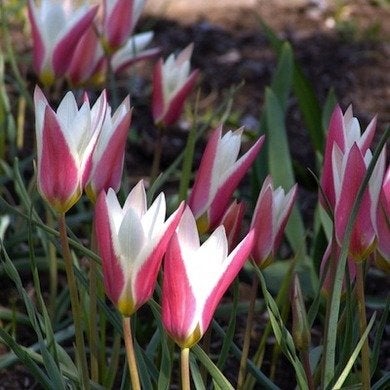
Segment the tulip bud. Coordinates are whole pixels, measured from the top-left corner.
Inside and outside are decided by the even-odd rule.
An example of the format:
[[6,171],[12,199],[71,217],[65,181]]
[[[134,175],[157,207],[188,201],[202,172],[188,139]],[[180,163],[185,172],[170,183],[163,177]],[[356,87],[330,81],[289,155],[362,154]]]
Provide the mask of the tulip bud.
[[295,345],[299,351],[304,351],[309,348],[311,341],[311,335],[310,328],[308,322],[307,315],[301,289],[299,279],[297,274],[295,274],[293,280],[291,292],[292,323],[292,334]]

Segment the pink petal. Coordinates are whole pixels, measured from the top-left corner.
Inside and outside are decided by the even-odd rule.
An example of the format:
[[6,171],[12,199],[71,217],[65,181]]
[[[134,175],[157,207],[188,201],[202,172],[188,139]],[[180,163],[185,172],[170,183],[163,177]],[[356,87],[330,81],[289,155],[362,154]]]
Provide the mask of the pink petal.
[[254,244],[251,255],[255,262],[259,265],[265,261],[271,256],[274,243],[274,238],[273,234],[275,227],[273,227],[273,190],[271,185],[267,185],[261,192],[256,205],[255,212],[251,226],[254,230],[255,234]]
[[236,277],[246,261],[251,251],[254,238],[254,233],[252,229],[248,234],[228,257],[227,261],[231,262],[230,263],[225,271],[221,276],[217,284],[206,301],[203,309],[201,329],[203,333],[206,331],[214,315],[215,309],[228,288]]
[[82,36],[90,26],[97,12],[98,8],[99,7],[95,6],[90,9],[70,30],[57,44],[53,51],[53,57],[52,61],[54,70],[56,75],[60,76],[64,74],[68,68],[70,64],[77,45],[79,41]]
[[224,183],[219,187],[209,208],[209,213],[210,227],[212,228],[218,225],[224,213],[233,193],[244,176],[249,169],[256,158],[264,142],[264,136],[261,136],[251,148],[235,163],[233,172],[226,178]]
[[153,293],[155,286],[162,259],[167,249],[170,240],[180,220],[184,207],[184,202],[179,207],[169,219],[165,232],[156,244],[156,245],[152,252],[137,272],[134,291],[134,297],[137,307],[139,307],[149,299]]
[[179,240],[176,232],[172,238],[168,247],[164,262],[162,299],[162,322],[168,334],[180,345],[185,344],[193,331],[193,327],[194,317],[196,313],[196,301],[190,285],[183,260]]
[[164,103],[168,105],[165,108],[165,112],[163,116],[160,120],[167,126],[174,124],[178,119],[182,112],[186,97],[188,96],[194,87],[199,75],[199,70],[197,69],[191,73],[186,81],[180,89],[171,97],[169,102]]
[[214,130],[209,139],[202,157],[191,193],[188,202],[190,208],[194,214],[195,218],[197,219],[201,216],[200,214],[208,204],[211,190],[211,174],[216,156],[216,154],[222,133],[222,125]]
[[31,29],[33,41],[33,66],[36,73],[40,74],[45,54],[45,49],[42,37],[41,38],[41,33],[36,23],[35,14],[33,7],[36,7],[33,3],[34,0],[28,0],[28,14],[31,25]]
[[[344,118],[340,106],[336,105],[330,120],[326,144],[323,165],[323,170],[321,180],[321,187],[332,209],[334,209],[335,203],[336,202],[335,197],[332,169],[332,156],[333,144],[336,143],[343,152],[345,146],[344,123]],[[321,191],[319,195],[321,204],[327,209],[327,204],[323,197]]]
[[[366,173],[366,166],[362,155],[356,143],[354,143],[348,155],[345,169],[343,175],[340,196],[337,202],[334,216],[335,220],[335,228],[336,236],[340,246],[341,246],[348,220],[351,213],[353,204],[356,198],[357,193]],[[349,252],[352,258],[356,260],[361,260],[366,257],[373,248],[372,247],[375,237],[375,233],[370,214],[371,200],[368,188],[364,193],[354,225],[350,242]]]
[[105,290],[107,295],[113,303],[115,306],[125,285],[125,281],[123,271],[120,262],[115,253],[112,238],[113,234],[110,224],[109,212],[106,200],[106,194],[101,192],[96,202],[94,220],[94,226],[99,253],[102,259],[102,264]]
[[104,35],[109,44],[113,48],[117,48],[121,46],[131,34],[134,27],[133,24],[133,1],[129,0],[117,0],[114,6],[111,11],[110,15],[106,15],[105,22],[105,30]]
[[154,67],[153,76],[153,82],[152,105],[152,111],[155,124],[160,120],[163,115],[164,111],[164,106],[165,104],[164,99],[162,74],[163,64],[163,60],[161,57],[157,62]]
[[59,124],[55,112],[48,106],[46,106],[44,118],[42,137],[42,154],[39,158],[38,175],[38,181],[39,189],[43,197],[59,212],[66,212],[75,203],[81,195],[81,191],[78,168]]
[[127,135],[129,130],[131,118],[131,113],[129,110],[117,126],[108,143],[100,159],[93,168],[93,176],[91,179],[91,189],[95,196],[103,190],[107,191],[109,187],[112,188],[117,192],[120,186],[123,168],[124,157]]

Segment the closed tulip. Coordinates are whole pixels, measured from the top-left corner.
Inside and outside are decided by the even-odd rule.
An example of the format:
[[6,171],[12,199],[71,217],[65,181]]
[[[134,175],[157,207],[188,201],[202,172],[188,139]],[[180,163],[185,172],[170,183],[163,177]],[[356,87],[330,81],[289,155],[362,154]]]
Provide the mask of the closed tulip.
[[74,96],[71,92],[67,93],[55,111],[50,107],[40,88],[36,86],[34,94],[36,124],[38,183],[38,188],[43,198],[58,212],[64,213],[74,205],[81,196],[84,186],[90,174],[92,154],[102,126],[106,111],[107,105],[105,92],[103,92],[91,108],[87,96],[79,110]]
[[180,222],[172,238],[166,253],[163,270],[162,307],[162,320],[164,327],[173,340],[182,348],[189,348],[198,342],[207,329],[213,317],[216,308],[221,298],[244,264],[251,250],[253,239],[253,232],[249,233],[229,255],[224,226],[219,226],[201,246],[194,217],[188,207],[184,211]]
[[252,257],[257,264],[264,269],[274,258],[277,250],[280,244],[287,221],[290,214],[296,197],[297,189],[297,184],[286,194],[283,188],[279,187],[274,190],[272,179],[269,175],[265,180],[259,195],[251,223],[251,227],[255,232],[255,240],[252,252]]
[[88,197],[94,202],[101,191],[106,191],[111,188],[118,192],[120,186],[123,168],[126,142],[131,120],[130,100],[128,96],[117,109],[111,117],[111,107],[108,106],[101,130],[94,149],[91,162],[92,163],[91,170],[85,188]]
[[123,316],[129,317],[150,298],[153,293],[161,261],[169,241],[179,221],[183,208],[183,204],[165,221],[166,206],[164,194],[160,194],[147,210],[145,189],[142,180],[130,192],[123,207],[119,203],[114,190],[109,189],[107,193],[101,192],[96,202],[94,224],[99,253],[102,259],[102,264],[105,290],[107,295]]
[[[333,211],[335,204],[335,193],[333,177],[332,158],[332,154],[333,146],[336,144],[342,153],[347,152],[352,146],[355,141],[364,156],[370,146],[375,134],[376,126],[376,117],[373,118],[363,133],[361,133],[361,129],[358,120],[353,115],[352,106],[349,106],[344,115],[343,114],[339,105],[337,105],[332,114],[329,125],[324,156],[323,166],[323,170],[321,178],[321,187],[324,192],[319,194],[320,202],[326,210]],[[326,199],[322,196],[325,195]]]
[[198,70],[195,70],[190,73],[190,60],[193,49],[193,44],[190,44],[175,57],[172,53],[165,62],[161,58],[155,65],[153,76],[153,85],[152,108],[153,116],[155,124],[160,124],[167,126],[174,124],[178,119],[182,111],[185,100],[193,88],[198,77]]

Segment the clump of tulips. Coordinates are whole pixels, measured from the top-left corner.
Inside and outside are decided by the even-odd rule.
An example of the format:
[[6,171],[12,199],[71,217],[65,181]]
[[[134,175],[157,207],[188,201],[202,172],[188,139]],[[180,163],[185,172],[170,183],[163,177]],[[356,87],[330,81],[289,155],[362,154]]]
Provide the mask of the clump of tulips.
[[[21,347],[7,330],[0,330],[0,337],[45,388],[116,388],[119,379],[125,389],[130,376],[132,389],[169,388],[175,356],[174,342],[180,349],[181,388],[191,389],[191,378],[197,388],[206,388],[208,374],[219,388],[233,388],[222,372],[227,359],[236,359],[237,389],[278,388],[261,368],[270,331],[293,368],[299,389],[340,388],[346,382],[367,389],[374,383],[374,372],[381,382],[368,335],[376,318],[367,321],[364,282],[370,266],[389,273],[390,255],[390,168],[386,161],[387,130],[374,151],[375,117],[363,133],[350,105],[345,112],[335,103],[326,131],[317,134],[326,146],[319,150],[318,199],[313,230],[306,234],[298,206],[300,190],[294,176],[283,122],[284,100],[271,87],[266,93],[264,128],[253,134],[242,128],[227,131],[222,124],[213,129],[206,127],[207,139],[198,168],[193,165],[195,143],[203,135],[194,123],[184,153],[174,162],[178,173],[182,161],[179,196],[155,195],[166,182],[166,173],[159,171],[163,137],[170,137],[170,127],[177,123],[200,75],[199,69],[191,70],[191,57],[197,46],[190,44],[177,54],[156,60],[152,77],[151,114],[156,130],[156,148],[150,174],[132,187],[122,185],[126,147],[133,114],[129,95],[116,104],[115,78],[127,67],[141,60],[155,60],[161,50],[147,47],[153,40],[153,31],[133,34],[145,1],[105,0],[100,4],[28,0],[28,11],[33,43],[33,65],[39,82],[33,93],[36,142],[35,185],[44,202],[28,201],[28,189],[17,175],[17,193],[23,194],[24,212],[2,200],[3,207],[16,218],[27,218],[31,232],[37,227],[44,252],[49,258],[53,292],[61,266],[66,271],[66,290],[72,315],[67,323],[74,352],[62,348],[56,318],[56,294],[48,311],[40,286],[33,241],[30,236],[31,264],[37,298],[36,307],[25,293],[6,241],[11,239],[9,217],[1,227],[3,267],[17,286],[27,308],[29,322],[38,336],[36,349]],[[242,275],[253,283],[245,307],[246,325],[241,346],[233,341],[235,321],[238,311],[238,287]],[[98,97],[91,103],[91,93],[67,92],[55,109],[50,96],[65,80],[70,88],[99,88]],[[269,325],[255,346],[250,334],[259,314],[259,304],[269,317]],[[226,292],[230,290],[228,326],[223,330],[218,323],[218,308]],[[210,345],[212,329],[219,332],[222,347],[216,359]],[[316,317],[323,332],[319,345],[313,345],[311,330]],[[80,204],[92,213],[82,217],[79,225],[68,226],[69,220],[77,221]],[[119,373],[123,336],[128,368]],[[293,53],[287,44],[282,49],[280,68]],[[82,225],[90,227],[88,236],[79,240],[72,230],[79,231]],[[270,281],[279,268],[276,290],[276,300],[271,293]],[[384,331],[385,313],[374,334],[377,340]],[[241,194],[251,192],[252,203]],[[280,247],[288,259],[280,260]],[[251,356],[251,345],[257,352]]]

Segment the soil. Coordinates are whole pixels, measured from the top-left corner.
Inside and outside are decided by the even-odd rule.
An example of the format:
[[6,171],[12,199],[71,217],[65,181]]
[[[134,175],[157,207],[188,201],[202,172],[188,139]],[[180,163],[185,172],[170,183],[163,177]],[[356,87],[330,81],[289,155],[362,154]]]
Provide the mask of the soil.
[[[185,8],[167,10],[165,19],[151,13],[140,22],[142,29],[152,29],[155,33],[155,44],[161,47],[164,58],[194,41],[193,67],[201,69],[199,110],[205,115],[219,104],[231,86],[245,82],[235,95],[229,126],[235,128],[244,125],[251,130],[257,130],[266,86],[270,83],[276,64],[276,54],[271,48],[259,23],[260,18],[291,43],[295,56],[306,76],[312,84],[322,107],[329,91],[333,87],[343,110],[352,102],[355,115],[359,118],[363,127],[377,114],[379,133],[390,124],[390,24],[384,22],[390,20],[390,7],[387,2],[358,0],[339,2],[337,8],[333,2],[321,1],[276,1],[244,1],[250,5],[245,7],[214,8],[210,12]],[[152,158],[154,133],[149,107],[149,90],[143,75],[150,71],[150,65],[142,65],[139,75],[131,79],[132,102],[135,106],[133,124],[140,138],[137,142],[139,148],[130,145],[126,163],[132,181],[137,182],[140,176],[148,175],[146,168]],[[310,143],[295,101],[292,97],[289,103],[287,127],[293,158],[306,167],[314,167],[314,158],[310,148],[301,147]],[[10,370],[0,372],[0,390],[36,388],[33,380],[19,365]],[[163,167],[169,164],[183,147],[189,124],[183,120],[165,142]],[[309,220],[316,193],[308,188],[302,201],[304,210]],[[383,342],[383,352],[380,365],[383,370],[390,370],[390,357],[384,352],[390,350],[389,334]],[[284,389],[291,388],[291,372],[283,365],[283,370],[289,374],[276,377],[276,383]],[[373,292],[379,281],[389,288],[388,281],[381,276],[369,281]],[[129,86],[128,79],[123,77],[118,84],[124,94]],[[194,105],[196,97],[194,92],[189,104]],[[238,322],[243,328],[243,320],[239,318]],[[134,77],[134,69],[129,74]]]

